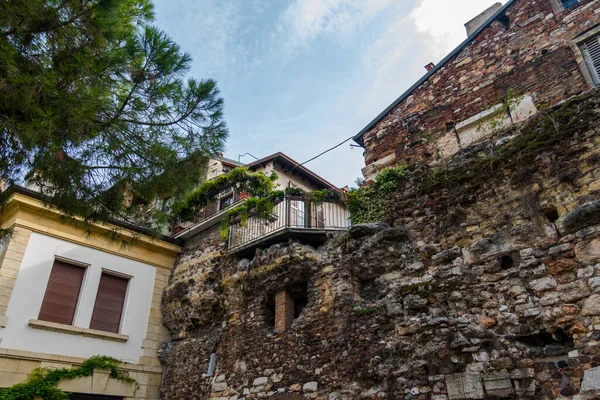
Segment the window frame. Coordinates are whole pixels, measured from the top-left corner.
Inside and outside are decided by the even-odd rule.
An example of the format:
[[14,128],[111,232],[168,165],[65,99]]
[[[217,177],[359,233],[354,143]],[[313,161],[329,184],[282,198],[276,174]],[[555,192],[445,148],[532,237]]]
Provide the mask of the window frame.
[[[129,298],[131,290],[132,282],[134,278],[133,276],[118,272],[110,269],[102,268],[101,270],[100,279],[96,288],[96,292],[94,297],[90,319],[88,326],[88,328],[98,331],[109,333],[123,334],[123,329],[126,320],[126,316],[128,309]],[[100,282],[103,274],[109,275],[120,278],[125,279],[127,282],[125,293],[123,297],[123,301],[119,323],[119,326],[117,332],[112,332],[90,327],[91,325],[96,307],[96,302],[98,297],[100,286]]]
[[[79,316],[84,295],[86,283],[89,273],[91,264],[55,255],[50,268],[50,273],[47,279],[43,297],[38,312],[38,320],[69,326],[77,326]],[[70,324],[66,324],[61,322],[52,321],[48,321],[40,318],[46,295],[50,281],[51,274],[55,264],[57,261],[66,264],[85,269],[84,270],[75,304],[72,320]]]
[[585,42],[580,43],[579,48],[583,55],[584,60],[591,78],[594,87],[600,86],[600,73],[599,68],[595,65],[591,55],[590,56],[589,50],[587,46],[589,39],[594,39],[600,43],[600,34],[589,38]]
[[563,0],[549,0],[552,6],[554,13],[554,14],[558,14],[568,10],[570,10],[580,5],[583,1],[584,0],[579,0],[574,4],[567,8],[566,9],[563,3]]
[[600,87],[600,84],[596,84],[586,60],[586,57],[582,50],[582,46],[586,41],[595,36],[600,36],[600,25],[597,26],[583,34],[577,37],[570,42],[570,46],[575,56],[575,60],[577,63],[580,71],[585,81],[588,85],[590,89]]
[[[218,211],[220,211],[225,209],[234,204],[234,193],[232,192],[224,196],[219,199],[219,204]],[[225,202],[229,202],[227,201],[231,201],[227,204],[225,204]]]

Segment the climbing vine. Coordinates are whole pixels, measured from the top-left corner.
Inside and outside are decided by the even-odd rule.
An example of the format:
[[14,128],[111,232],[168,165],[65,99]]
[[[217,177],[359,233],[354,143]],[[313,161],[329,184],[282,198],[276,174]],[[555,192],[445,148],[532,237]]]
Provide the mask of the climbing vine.
[[280,190],[273,190],[268,196],[260,198],[256,197],[249,198],[242,204],[228,211],[221,222],[220,231],[221,237],[224,241],[228,238],[232,218],[239,217],[242,225],[246,225],[247,220],[250,214],[256,215],[261,218],[268,218],[272,215],[275,205],[284,199],[284,192]]
[[220,175],[213,179],[205,181],[196,189],[188,194],[181,200],[173,205],[172,210],[174,215],[184,220],[191,220],[196,217],[199,211],[204,207],[217,200],[217,196],[220,190],[229,185],[234,186],[238,191],[249,193],[252,197],[263,198],[270,196],[274,189],[276,181],[278,177],[274,171],[268,176],[261,172],[251,172],[245,167],[238,167],[226,174]]
[[402,165],[385,169],[379,173],[374,182],[370,185],[351,190],[349,196],[348,208],[350,212],[352,223],[356,224],[380,221],[384,220],[391,194],[396,190],[400,181],[406,179],[409,175],[409,170],[407,166]]
[[106,356],[93,356],[86,360],[81,366],[74,368],[63,368],[59,369],[37,368],[30,373],[26,381],[0,391],[0,400],[28,400],[37,398],[41,398],[45,400],[65,400],[70,398],[70,394],[63,391],[57,387],[60,380],[92,376],[94,369],[110,369],[110,377],[127,382],[135,382],[135,380],[117,369],[120,362],[119,360]]
[[316,190],[309,192],[304,191],[303,189],[296,187],[289,187],[285,189],[285,194],[291,196],[301,196],[307,201],[318,204],[321,204],[326,201],[329,202],[334,202],[341,201],[341,192],[338,190],[328,189]]

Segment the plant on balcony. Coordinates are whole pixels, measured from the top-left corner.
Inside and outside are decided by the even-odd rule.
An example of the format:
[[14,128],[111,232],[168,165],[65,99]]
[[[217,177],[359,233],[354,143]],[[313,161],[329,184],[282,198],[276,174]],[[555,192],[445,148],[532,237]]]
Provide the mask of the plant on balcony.
[[237,167],[228,173],[204,182],[196,189],[188,194],[181,200],[173,205],[173,214],[184,220],[193,220],[201,209],[217,199],[218,192],[228,186],[234,186],[237,190],[250,193],[252,197],[265,198],[269,196],[274,189],[275,182],[278,177],[274,171],[268,176],[261,172],[251,172],[245,167]]
[[71,379],[81,377],[87,377],[93,374],[94,369],[110,369],[110,377],[127,382],[135,382],[135,380],[117,369],[121,361],[107,356],[93,356],[86,360],[81,366],[73,368],[61,368],[57,369],[37,368],[32,371],[25,382],[14,385],[0,391],[0,400],[29,400],[40,398],[47,400],[68,400],[71,396],[57,387],[58,383],[63,379]]
[[324,202],[335,202],[340,201],[340,192],[335,190],[329,189],[324,189],[322,190],[316,190],[311,192],[307,194],[307,200],[317,204],[321,204]]
[[289,187],[285,189],[285,194],[289,196],[299,196],[303,197],[308,201],[318,204],[322,204],[324,202],[336,202],[341,200],[340,191],[331,189],[316,190],[309,192],[307,192],[300,188],[296,187]]
[[307,193],[304,190],[298,187],[287,187],[285,190],[285,194],[289,196],[303,196]]
[[240,218],[240,223],[245,226],[250,215],[255,215],[261,218],[267,219],[272,215],[275,205],[284,199],[285,192],[280,190],[275,190],[265,197],[255,197],[249,198],[242,204],[228,211],[225,217],[221,222],[220,233],[223,240],[227,239],[229,235],[231,220],[238,217]]

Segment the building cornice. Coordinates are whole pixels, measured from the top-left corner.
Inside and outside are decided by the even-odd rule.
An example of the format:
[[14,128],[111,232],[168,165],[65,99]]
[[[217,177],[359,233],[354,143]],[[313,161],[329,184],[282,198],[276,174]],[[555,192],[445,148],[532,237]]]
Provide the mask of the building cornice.
[[[171,269],[175,260],[181,249],[179,245],[155,238],[115,224],[108,224],[92,223],[85,226],[83,221],[75,217],[67,216],[45,205],[43,201],[18,191],[12,191],[1,216],[1,224],[3,228],[18,227],[78,244],[158,267]],[[117,243],[109,239],[109,234],[117,232],[122,240]]]

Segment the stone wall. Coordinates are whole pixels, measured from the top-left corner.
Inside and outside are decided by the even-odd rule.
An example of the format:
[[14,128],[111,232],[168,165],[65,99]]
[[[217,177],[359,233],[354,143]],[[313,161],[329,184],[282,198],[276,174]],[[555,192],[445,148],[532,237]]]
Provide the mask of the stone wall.
[[[221,399],[282,398],[283,394],[329,400],[385,398],[394,399],[445,400],[497,398],[596,399],[600,394],[600,93],[593,92],[547,110],[528,122],[497,132],[485,142],[463,150],[436,171],[422,165],[412,165],[410,180],[401,183],[390,205],[387,222],[353,226],[347,233],[330,236],[319,249],[294,242],[279,244],[258,251],[251,260],[228,257],[219,243],[216,229],[187,243],[163,297],[164,321],[175,341],[163,347],[161,355],[165,371],[161,389],[164,399],[217,398]],[[274,332],[275,295],[285,288],[300,309],[289,330]],[[216,354],[216,372],[206,377],[212,353]]]
[[586,68],[580,51],[575,44],[581,36],[600,23],[600,1],[580,0],[579,5],[554,15],[550,0],[515,0],[503,16],[493,22],[464,48],[363,135],[366,168],[363,172],[367,180],[373,179],[377,172],[388,166],[415,162],[436,163],[442,158],[446,158],[485,135],[481,125],[498,111],[497,106],[509,93],[513,96],[524,96],[523,105],[513,110],[513,115],[502,123],[526,118],[545,106],[554,104],[590,88],[585,79]]

